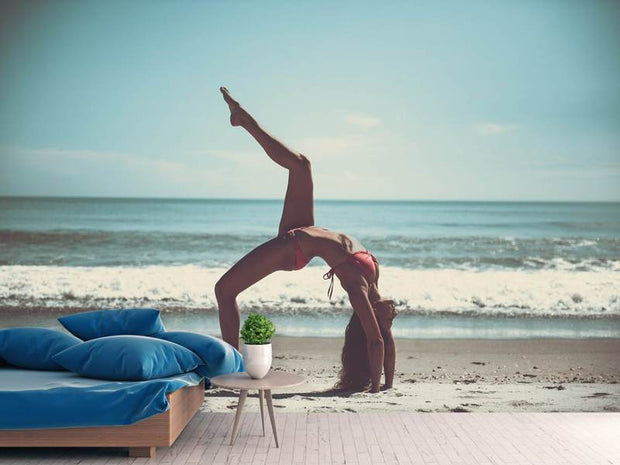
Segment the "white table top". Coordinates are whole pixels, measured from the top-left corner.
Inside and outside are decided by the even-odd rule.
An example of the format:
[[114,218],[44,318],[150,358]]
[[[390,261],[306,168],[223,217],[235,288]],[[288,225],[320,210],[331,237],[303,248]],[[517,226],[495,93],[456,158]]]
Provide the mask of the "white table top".
[[301,384],[306,380],[302,377],[292,373],[270,370],[264,378],[260,379],[253,379],[245,372],[240,372],[232,374],[221,375],[210,378],[212,384],[219,387],[234,389],[248,389],[269,390],[275,388],[280,388],[294,386]]

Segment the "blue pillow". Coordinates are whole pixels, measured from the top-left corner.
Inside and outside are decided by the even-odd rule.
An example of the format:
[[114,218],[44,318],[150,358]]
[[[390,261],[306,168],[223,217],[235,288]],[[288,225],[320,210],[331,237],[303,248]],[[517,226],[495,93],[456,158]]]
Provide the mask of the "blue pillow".
[[101,337],[115,335],[138,335],[149,336],[166,330],[160,318],[160,311],[155,309],[120,309],[118,310],[105,310],[86,312],[74,314],[58,318],[59,322],[70,332],[83,340],[89,340]]
[[194,370],[199,374],[208,378],[222,374],[234,373],[245,370],[242,356],[233,346],[222,340],[213,336],[181,331],[172,331],[156,334],[155,337],[171,341],[193,351],[201,357],[202,363]]
[[39,370],[65,370],[53,360],[52,355],[83,342],[75,336],[53,329],[30,327],[0,329],[0,359],[11,365],[23,368]]
[[146,336],[126,335],[116,335],[103,337],[91,340],[69,348],[56,354],[53,359],[60,365],[83,376],[108,380],[137,381],[168,377],[194,370],[201,360],[195,353],[177,344],[159,339]]

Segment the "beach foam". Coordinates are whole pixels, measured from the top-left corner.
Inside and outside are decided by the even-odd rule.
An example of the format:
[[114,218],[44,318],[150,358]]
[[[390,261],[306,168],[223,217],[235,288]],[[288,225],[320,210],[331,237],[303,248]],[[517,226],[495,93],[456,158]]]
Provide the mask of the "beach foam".
[[[572,317],[583,318],[620,316],[620,271],[614,268],[591,271],[579,271],[565,269],[525,270],[411,269],[388,266],[381,266],[380,290],[397,301],[399,313],[406,314],[530,317]],[[179,309],[215,311],[217,307],[213,292],[214,285],[227,269],[183,265],[179,266],[114,267],[12,266],[0,266],[0,307],[16,309],[74,309],[148,305],[163,309]],[[277,314],[316,314],[351,311],[345,291],[336,285],[331,303],[326,296],[328,282],[322,279],[323,268],[313,266],[294,272],[276,272],[241,294],[237,299],[243,310],[265,310]]]

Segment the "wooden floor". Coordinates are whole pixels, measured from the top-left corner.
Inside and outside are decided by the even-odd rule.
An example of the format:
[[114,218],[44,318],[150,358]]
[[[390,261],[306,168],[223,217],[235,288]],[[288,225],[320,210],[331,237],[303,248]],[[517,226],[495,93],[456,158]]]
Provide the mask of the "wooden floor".
[[158,448],[156,459],[128,458],[124,449],[78,449],[58,448],[38,449],[18,448],[0,449],[0,464],[52,464],[56,465],[91,464],[105,465],[128,464],[263,464],[459,464],[498,464],[569,465],[620,464],[620,413],[356,413],[276,413],[281,448],[275,448],[268,419],[266,419],[266,436],[263,438],[259,413],[244,414],[235,446],[229,446],[233,413],[202,413],[197,414],[172,448]]

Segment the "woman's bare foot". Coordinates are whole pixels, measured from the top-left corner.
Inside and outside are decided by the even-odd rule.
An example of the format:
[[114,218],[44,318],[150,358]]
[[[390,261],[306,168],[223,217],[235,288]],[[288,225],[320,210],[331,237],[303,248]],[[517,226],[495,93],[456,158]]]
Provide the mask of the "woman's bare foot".
[[228,90],[224,87],[219,87],[224,99],[228,105],[231,112],[230,121],[232,126],[243,126],[244,123],[250,121],[250,116],[241,106],[237,101],[233,99]]

